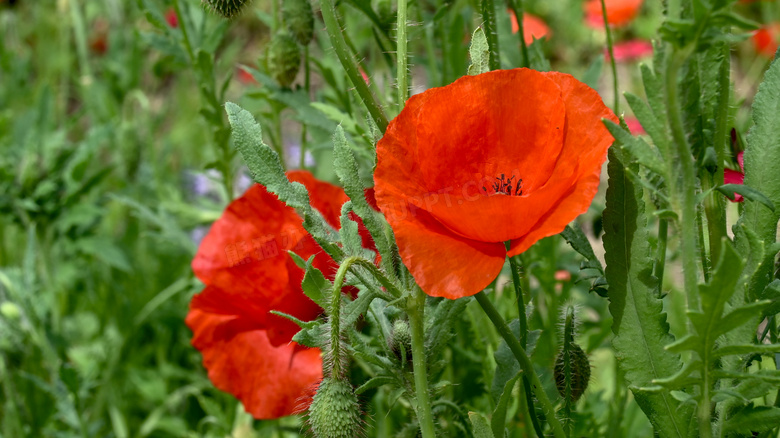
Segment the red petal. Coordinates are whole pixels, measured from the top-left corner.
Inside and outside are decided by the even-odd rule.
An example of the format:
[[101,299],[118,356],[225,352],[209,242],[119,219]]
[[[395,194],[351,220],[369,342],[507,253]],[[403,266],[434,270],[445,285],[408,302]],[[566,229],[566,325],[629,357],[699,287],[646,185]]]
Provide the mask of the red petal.
[[203,365],[208,371],[209,377],[216,387],[232,394],[242,401],[247,411],[257,419],[272,419],[297,413],[306,409],[311,402],[312,392],[322,377],[322,363],[319,349],[306,349],[294,343],[273,347],[263,330],[243,330],[233,317],[210,314],[192,309],[185,320],[194,333],[192,344],[203,353]]

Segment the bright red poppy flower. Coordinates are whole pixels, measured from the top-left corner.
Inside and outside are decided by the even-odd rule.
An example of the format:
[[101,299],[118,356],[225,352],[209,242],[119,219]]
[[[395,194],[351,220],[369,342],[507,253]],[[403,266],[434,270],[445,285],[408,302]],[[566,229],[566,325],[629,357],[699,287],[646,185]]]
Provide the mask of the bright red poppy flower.
[[394,231],[402,259],[427,295],[454,299],[475,294],[485,288],[501,271],[507,252],[503,242],[511,241],[510,255],[520,254],[541,238],[559,233],[565,226],[588,208],[598,188],[602,164],[613,139],[601,122],[602,117],[617,122],[617,118],[603,103],[597,92],[567,74],[526,69],[494,71],[475,76],[466,76],[445,87],[430,89],[409,99],[401,113],[391,122],[377,147],[377,165],[374,177],[377,203]]
[[[625,25],[635,18],[641,8],[643,0],[605,0],[605,5],[607,13],[607,20],[610,25],[619,26]],[[604,25],[601,4],[601,0],[588,0],[584,5],[586,17],[586,23],[593,28],[603,28]]]
[[755,32],[752,37],[752,41],[755,48],[758,53],[772,59],[777,51],[780,40],[780,23],[774,23],[765,26]]
[[[524,13],[522,22],[523,26],[523,37],[526,45],[530,45],[536,39],[540,39],[550,34],[550,29],[542,19],[527,13]],[[511,23],[512,34],[519,32],[519,27],[516,16],[513,11],[509,10]]]
[[[744,164],[743,153],[742,151],[737,154],[737,160],[741,171],[738,171],[730,169],[724,169],[724,184],[736,184],[743,185],[745,176],[744,171]],[[741,202],[744,200],[743,196],[737,193],[734,193],[734,200],[731,202]]]
[[[254,185],[241,197],[232,202],[213,226],[201,244],[192,265],[194,273],[207,287],[193,298],[186,322],[194,333],[192,344],[203,353],[203,363],[216,387],[237,397],[255,418],[270,419],[293,414],[308,408],[315,385],[322,377],[322,363],[319,350],[306,348],[290,341],[299,328],[287,319],[271,314],[271,310],[287,313],[305,321],[314,320],[321,312],[321,308],[304,295],[301,286],[303,272],[286,253],[289,249],[305,259],[315,254],[314,265],[330,278],[335,276],[337,265],[315,242],[302,226],[302,220],[295,211],[259,185]],[[340,208],[348,199],[342,188],[317,180],[307,171],[290,171],[287,177],[305,185],[309,192],[312,206],[321,212],[330,225],[339,228]]]

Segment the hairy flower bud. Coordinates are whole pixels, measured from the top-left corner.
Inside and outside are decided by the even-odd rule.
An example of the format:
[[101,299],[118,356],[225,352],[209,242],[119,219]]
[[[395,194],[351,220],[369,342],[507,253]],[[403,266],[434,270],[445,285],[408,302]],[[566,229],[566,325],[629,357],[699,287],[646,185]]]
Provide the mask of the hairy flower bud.
[[351,385],[347,382],[325,377],[320,384],[309,409],[309,422],[313,433],[316,438],[353,438],[360,435],[361,429],[360,409],[357,398]]
[[295,79],[299,70],[301,61],[301,56],[300,49],[295,39],[289,33],[283,32],[278,32],[271,40],[266,52],[268,70],[271,76],[283,87],[289,87]]
[[578,344],[570,343],[568,352],[561,351],[556,359],[554,370],[554,376],[557,390],[562,397],[566,397],[566,386],[570,384],[570,392],[571,402],[576,402],[583,394],[587,388],[591,373],[590,363],[585,353]]
[[409,325],[407,321],[400,319],[394,322],[391,336],[388,340],[390,349],[399,360],[404,360],[409,361],[412,359],[411,338],[411,334]]
[[298,43],[304,46],[308,45],[313,36],[314,26],[314,16],[311,4],[309,0],[285,0],[282,4],[282,14],[283,20],[287,28]]
[[225,18],[232,18],[239,14],[244,6],[249,3],[249,0],[203,0],[203,4],[206,6],[212,11],[221,15]]

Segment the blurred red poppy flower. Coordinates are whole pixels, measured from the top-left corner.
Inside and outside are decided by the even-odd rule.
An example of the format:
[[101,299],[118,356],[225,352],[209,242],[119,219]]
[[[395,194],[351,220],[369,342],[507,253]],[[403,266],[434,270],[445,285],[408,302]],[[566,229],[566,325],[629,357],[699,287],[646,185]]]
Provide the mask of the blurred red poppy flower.
[[[607,20],[610,25],[617,26],[625,25],[635,18],[641,8],[643,0],[605,0],[605,5],[607,13]],[[596,28],[603,28],[604,25],[601,4],[601,0],[588,0],[584,5],[586,17],[586,23],[590,26]]]
[[255,85],[259,84],[247,67],[243,66],[237,66],[237,72],[236,76],[239,82],[244,85]]
[[603,103],[597,92],[567,74],[526,69],[496,71],[464,77],[445,87],[430,89],[409,99],[401,113],[391,122],[377,147],[377,164],[374,177],[377,203],[394,231],[402,260],[428,295],[454,299],[475,294],[485,288],[499,273],[508,254],[503,242],[511,241],[509,255],[520,254],[541,238],[559,233],[569,222],[587,210],[598,188],[602,164],[613,139],[600,120],[604,118],[617,122],[617,118]]
[[[653,55],[653,47],[651,42],[643,40],[631,40],[616,44],[612,47],[616,62],[628,62],[635,61],[644,57]],[[610,59],[608,50],[605,50],[605,58],[609,61]]]
[[[535,39],[540,39],[550,34],[550,29],[542,19],[524,12],[522,21],[523,27],[523,37],[526,45],[530,45]],[[516,16],[513,11],[509,10],[510,17],[511,21],[512,31],[513,34],[519,32],[519,27]]]
[[773,58],[778,48],[778,43],[780,40],[780,23],[773,23],[763,27],[755,32],[752,37],[752,41],[756,51],[760,54],[769,58]]
[[[742,151],[737,154],[737,160],[741,171],[737,171],[730,169],[724,169],[724,184],[736,184],[743,185],[745,176],[744,171],[744,166],[743,153]],[[741,202],[744,200],[742,195],[734,193],[734,200],[731,202]]]
[[[232,202],[213,226],[201,244],[192,265],[194,273],[207,286],[201,293],[193,297],[186,322],[194,334],[192,343],[203,355],[203,363],[216,387],[237,397],[255,418],[268,419],[294,414],[308,407],[315,386],[322,377],[322,364],[319,350],[306,348],[290,341],[299,328],[289,320],[269,313],[274,310],[289,314],[305,321],[314,320],[321,312],[321,308],[305,296],[301,288],[303,272],[285,252],[291,250],[305,259],[315,254],[314,265],[330,278],[335,276],[337,265],[302,227],[302,220],[297,213],[260,185],[254,185],[244,195]],[[330,225],[339,228],[340,208],[348,199],[342,188],[317,180],[307,171],[290,171],[287,177],[305,185],[309,192],[312,206],[321,212]]]
[[178,18],[174,9],[173,8],[169,8],[166,12],[165,14],[165,18],[168,25],[173,28],[177,28],[178,26]]

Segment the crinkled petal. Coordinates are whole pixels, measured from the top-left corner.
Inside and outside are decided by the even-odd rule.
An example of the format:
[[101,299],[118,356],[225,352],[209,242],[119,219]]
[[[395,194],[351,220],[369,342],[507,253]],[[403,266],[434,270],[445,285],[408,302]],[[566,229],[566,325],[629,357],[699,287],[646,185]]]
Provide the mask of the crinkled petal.
[[231,316],[210,314],[194,308],[187,316],[186,323],[194,332],[192,343],[203,354],[203,363],[211,380],[217,388],[232,394],[242,401],[247,411],[257,419],[273,419],[301,412],[309,406],[315,386],[322,379],[322,363],[320,350],[304,348],[294,343],[273,347],[264,330],[250,330],[236,318]]

